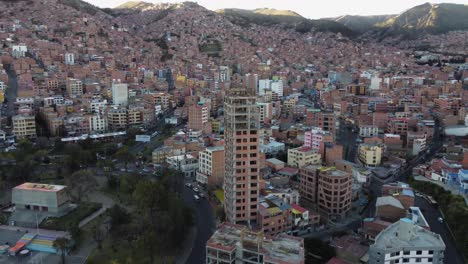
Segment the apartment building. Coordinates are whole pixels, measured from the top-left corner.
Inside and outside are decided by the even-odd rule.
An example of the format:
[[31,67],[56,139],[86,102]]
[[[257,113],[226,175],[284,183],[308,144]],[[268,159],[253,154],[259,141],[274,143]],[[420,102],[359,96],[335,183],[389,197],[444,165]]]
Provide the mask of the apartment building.
[[336,117],[334,113],[319,113],[318,118],[318,125],[322,130],[331,132],[333,136],[335,134],[336,122]]
[[125,129],[127,128],[128,120],[128,113],[127,109],[121,108],[113,108],[108,111],[107,116],[108,123],[109,129],[114,130],[118,130]]
[[72,53],[65,53],[64,57],[64,61],[66,65],[74,65],[75,63],[75,55]]
[[271,103],[262,103],[258,102],[257,105],[259,108],[260,114],[259,118],[260,120],[260,124],[263,125],[266,123],[270,123],[269,122],[272,118],[272,111],[273,111]]
[[192,177],[196,176],[196,173],[199,167],[199,163],[197,158],[192,155],[188,154],[184,154],[186,155],[181,155],[171,156],[166,158],[166,162],[169,166],[169,167],[179,171],[183,173],[185,177]]
[[105,116],[97,115],[93,115],[89,117],[90,130],[91,133],[100,133],[104,132],[108,130],[108,124],[107,119]]
[[378,127],[374,126],[364,125],[363,126],[359,126],[359,136],[362,137],[373,137],[378,136]]
[[304,132],[304,145],[302,146],[306,147],[311,148],[319,152],[321,144],[323,143],[326,136],[330,136],[331,138],[331,134],[329,131],[325,131],[320,128],[316,127],[317,128],[313,128],[309,131]]
[[388,123],[387,132],[391,134],[396,134],[402,136],[406,136],[406,135],[408,131],[408,119],[406,118],[392,118],[388,120]]
[[328,219],[334,221],[340,221],[344,219],[351,208],[352,184],[352,174],[350,173],[338,170],[334,167],[319,167],[317,186],[317,203],[319,211]]
[[369,247],[369,264],[380,264],[413,263],[440,264],[444,264],[444,258],[445,244],[440,235],[432,232],[416,224],[410,219],[406,218],[402,218],[382,231],[375,239],[375,243]]
[[74,97],[83,95],[83,84],[81,80],[72,78],[67,78],[66,84],[66,88],[67,92],[70,97]]
[[37,136],[36,131],[36,124],[35,117],[33,116],[20,115],[16,115],[12,117],[13,130],[13,134],[18,138],[34,138]]
[[227,220],[232,223],[246,223],[257,219],[260,186],[260,169],[259,130],[260,126],[258,109],[255,95],[244,89],[231,89],[225,99],[224,109],[225,113],[225,161],[225,176],[224,187],[225,199],[224,204]]
[[316,204],[317,200],[318,182],[318,168],[322,166],[319,165],[308,165],[301,167],[299,173],[300,177],[300,181],[299,190],[301,199],[311,204]]
[[379,145],[375,144],[369,144],[365,143],[359,145],[359,160],[366,166],[375,167],[380,165],[383,153],[383,147]]
[[231,264],[240,263],[288,264],[301,264],[305,263],[304,252],[304,243],[303,238],[295,237],[282,234],[274,236],[265,236],[264,232],[251,230],[244,226],[230,223],[224,223],[217,227],[216,231],[207,242],[206,247],[206,264],[218,264],[227,263]]
[[125,83],[119,83],[120,80],[116,81],[118,82],[113,82],[112,85],[111,89],[112,95],[112,103],[115,105],[120,105],[124,106],[128,105],[128,85]]
[[224,181],[225,165],[225,159],[224,146],[208,147],[203,151],[199,152],[199,169],[197,173],[196,179],[199,183],[207,185],[211,185],[222,186]]
[[210,113],[210,108],[208,104],[202,102],[198,102],[198,103],[192,105],[188,107],[188,128],[194,130],[199,131],[203,131],[203,133],[207,134],[211,133],[211,126],[209,121]]
[[300,148],[290,149],[288,151],[288,160],[287,164],[293,167],[300,168],[308,164],[320,164],[321,162],[321,156],[318,152],[318,151],[308,147],[298,147]]

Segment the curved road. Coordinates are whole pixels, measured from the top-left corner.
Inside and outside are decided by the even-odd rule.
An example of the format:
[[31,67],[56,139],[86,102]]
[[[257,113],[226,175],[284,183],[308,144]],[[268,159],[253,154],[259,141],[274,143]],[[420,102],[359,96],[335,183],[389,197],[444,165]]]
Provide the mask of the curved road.
[[206,262],[205,256],[206,252],[206,243],[211,236],[214,232],[216,228],[214,220],[215,218],[212,208],[207,198],[201,198],[200,201],[196,202],[193,197],[195,193],[191,188],[184,187],[183,198],[186,204],[193,208],[195,216],[196,232],[196,236],[194,240],[190,255],[187,260],[186,264],[201,264]]

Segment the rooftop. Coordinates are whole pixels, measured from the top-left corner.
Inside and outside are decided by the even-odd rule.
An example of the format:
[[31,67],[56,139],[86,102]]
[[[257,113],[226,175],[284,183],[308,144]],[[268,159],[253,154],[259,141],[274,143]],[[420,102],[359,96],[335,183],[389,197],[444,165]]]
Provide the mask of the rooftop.
[[388,227],[379,234],[376,238],[374,246],[380,248],[388,250],[393,248],[396,250],[404,248],[411,248],[415,247],[428,248],[436,248],[445,249],[445,245],[443,241],[439,235],[421,227],[413,223],[412,219],[403,218]]
[[42,184],[36,183],[31,183],[28,182],[24,183],[15,187],[14,188],[14,189],[27,190],[37,191],[50,192],[57,192],[65,188],[66,188],[66,186],[60,185]]
[[267,159],[266,161],[271,163],[275,165],[278,165],[285,164],[284,162],[275,158],[269,158],[271,159]]
[[[231,251],[235,250],[236,246],[237,245],[250,248],[256,250],[260,246],[259,250],[263,255],[265,260],[283,263],[303,263],[304,259],[303,239],[282,234],[274,237],[264,236],[263,232],[256,232],[251,230],[244,226],[228,223],[222,223],[208,241],[207,243],[207,247]],[[257,240],[260,238],[261,241]]]

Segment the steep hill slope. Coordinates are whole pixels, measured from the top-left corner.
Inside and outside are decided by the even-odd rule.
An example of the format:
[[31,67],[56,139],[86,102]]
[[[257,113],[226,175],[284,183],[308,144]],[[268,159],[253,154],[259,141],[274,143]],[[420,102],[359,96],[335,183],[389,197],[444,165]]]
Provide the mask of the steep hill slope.
[[311,31],[329,32],[340,33],[347,36],[351,36],[355,33],[344,25],[331,20],[313,20],[305,18],[292,11],[286,10],[280,10],[263,8],[263,9],[248,10],[242,9],[225,9],[217,10],[218,13],[222,14],[233,23],[243,26],[247,26],[251,24],[256,24],[266,26],[276,25],[280,24],[288,28],[293,28],[297,31],[303,33]]
[[376,25],[384,30],[386,35],[389,34],[419,34],[426,33],[437,34],[444,33],[455,30],[468,30],[468,5],[454,4],[433,4],[427,3],[412,8],[398,15]]

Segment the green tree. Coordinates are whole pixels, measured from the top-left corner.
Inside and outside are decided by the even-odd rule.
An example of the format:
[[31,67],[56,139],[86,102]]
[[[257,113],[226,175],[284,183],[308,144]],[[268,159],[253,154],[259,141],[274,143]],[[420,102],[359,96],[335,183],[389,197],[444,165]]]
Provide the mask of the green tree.
[[59,237],[53,242],[53,246],[61,255],[61,263],[64,264],[65,264],[65,256],[68,252],[69,248],[69,242],[70,242],[67,238],[63,237]]
[[77,202],[81,202],[88,194],[96,189],[97,183],[90,170],[81,170],[65,177],[65,182],[68,187],[68,191],[72,199]]
[[119,161],[124,163],[125,164],[125,168],[127,169],[128,163],[132,162],[135,160],[135,156],[132,154],[127,146],[124,146],[118,150],[114,155]]

